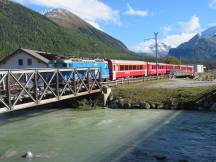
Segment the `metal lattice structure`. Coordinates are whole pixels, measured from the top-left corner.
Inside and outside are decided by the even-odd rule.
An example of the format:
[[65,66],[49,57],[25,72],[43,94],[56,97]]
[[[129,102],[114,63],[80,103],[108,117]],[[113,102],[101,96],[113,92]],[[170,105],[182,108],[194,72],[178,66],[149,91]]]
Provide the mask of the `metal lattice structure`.
[[82,68],[80,69],[52,69],[18,70],[4,70],[0,71],[0,112],[6,112],[21,109],[42,105],[80,96],[101,92],[101,69],[95,68]]

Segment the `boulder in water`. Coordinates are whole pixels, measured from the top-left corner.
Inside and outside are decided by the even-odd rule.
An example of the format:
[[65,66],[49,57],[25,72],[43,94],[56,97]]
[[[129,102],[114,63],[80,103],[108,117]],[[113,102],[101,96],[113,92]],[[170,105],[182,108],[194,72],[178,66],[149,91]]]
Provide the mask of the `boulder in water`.
[[182,159],[177,162],[189,162],[189,161],[185,159]]
[[168,158],[164,155],[156,155],[154,156],[156,160],[163,161],[161,160],[166,160]]
[[32,152],[28,152],[26,153],[22,156],[23,158],[30,159],[34,158],[34,156]]

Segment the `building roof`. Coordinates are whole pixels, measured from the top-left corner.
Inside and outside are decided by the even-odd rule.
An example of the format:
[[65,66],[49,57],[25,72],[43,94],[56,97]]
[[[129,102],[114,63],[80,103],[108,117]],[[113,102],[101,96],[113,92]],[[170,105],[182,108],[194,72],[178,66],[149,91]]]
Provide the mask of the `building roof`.
[[24,53],[28,54],[44,63],[48,64],[50,60],[54,60],[60,57],[61,56],[59,56],[55,54],[45,52],[41,51],[33,50],[22,48],[21,48],[17,50],[10,55],[6,57],[2,60],[1,59],[0,63],[5,61],[9,58],[15,55],[19,52],[26,52]]

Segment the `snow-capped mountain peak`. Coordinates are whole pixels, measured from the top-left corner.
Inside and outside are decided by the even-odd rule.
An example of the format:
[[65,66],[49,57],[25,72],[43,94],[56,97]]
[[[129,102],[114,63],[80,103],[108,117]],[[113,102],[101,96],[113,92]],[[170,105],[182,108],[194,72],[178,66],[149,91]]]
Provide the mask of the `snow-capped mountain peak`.
[[206,30],[201,33],[201,38],[203,38],[208,39],[213,37],[216,36],[216,27],[212,27]]

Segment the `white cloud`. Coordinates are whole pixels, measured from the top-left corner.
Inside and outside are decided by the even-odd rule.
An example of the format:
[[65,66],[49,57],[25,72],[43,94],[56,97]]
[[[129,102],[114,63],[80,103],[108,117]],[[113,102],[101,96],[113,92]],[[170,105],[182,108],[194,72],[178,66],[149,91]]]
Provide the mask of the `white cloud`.
[[153,52],[154,48],[155,41],[154,39],[150,39],[150,40],[145,41],[137,44],[137,45],[132,46],[130,49],[131,50],[138,53],[146,53],[151,54]]
[[171,26],[169,24],[168,26],[162,27],[161,30],[163,33],[163,35],[167,35],[169,33],[173,30]]
[[103,30],[100,25],[96,22],[92,21],[88,21],[87,19],[87,23],[88,23],[97,29],[103,31]]
[[125,11],[126,16],[127,15],[136,16],[144,16],[142,17],[147,16],[148,16],[148,12],[144,10],[136,10],[131,7],[130,4],[127,4],[127,11]]
[[70,11],[79,16],[88,22],[97,27],[100,28],[98,22],[102,21],[118,25],[122,24],[120,22],[120,17],[118,11],[111,8],[111,7],[104,3],[99,0],[13,0],[23,4],[34,4],[51,8],[61,8],[66,9]]
[[[174,48],[180,45],[181,43],[189,41],[192,37],[196,35],[196,33],[180,33],[182,34],[170,35],[166,36],[165,38],[161,39],[158,41],[159,45],[159,51],[163,53],[166,53],[166,49],[168,53],[168,49],[169,51],[168,47]],[[138,44],[131,47],[130,50],[131,50],[138,53],[143,53],[154,54],[155,50],[155,41],[154,39],[150,39],[150,40],[139,43]],[[167,47],[167,48],[163,46],[164,45],[168,46]]]
[[180,33],[182,34],[170,35],[166,36],[165,38],[160,41],[163,42],[168,45],[169,45],[173,48],[174,48],[180,45],[181,43],[189,41],[192,37],[193,37],[198,33]]
[[189,20],[190,21],[184,22],[179,23],[182,25],[182,32],[184,33],[188,33],[199,32],[201,26],[200,23],[199,17],[195,16],[191,16],[193,17]]
[[213,9],[216,9],[216,0],[210,0],[209,3],[209,7]]

